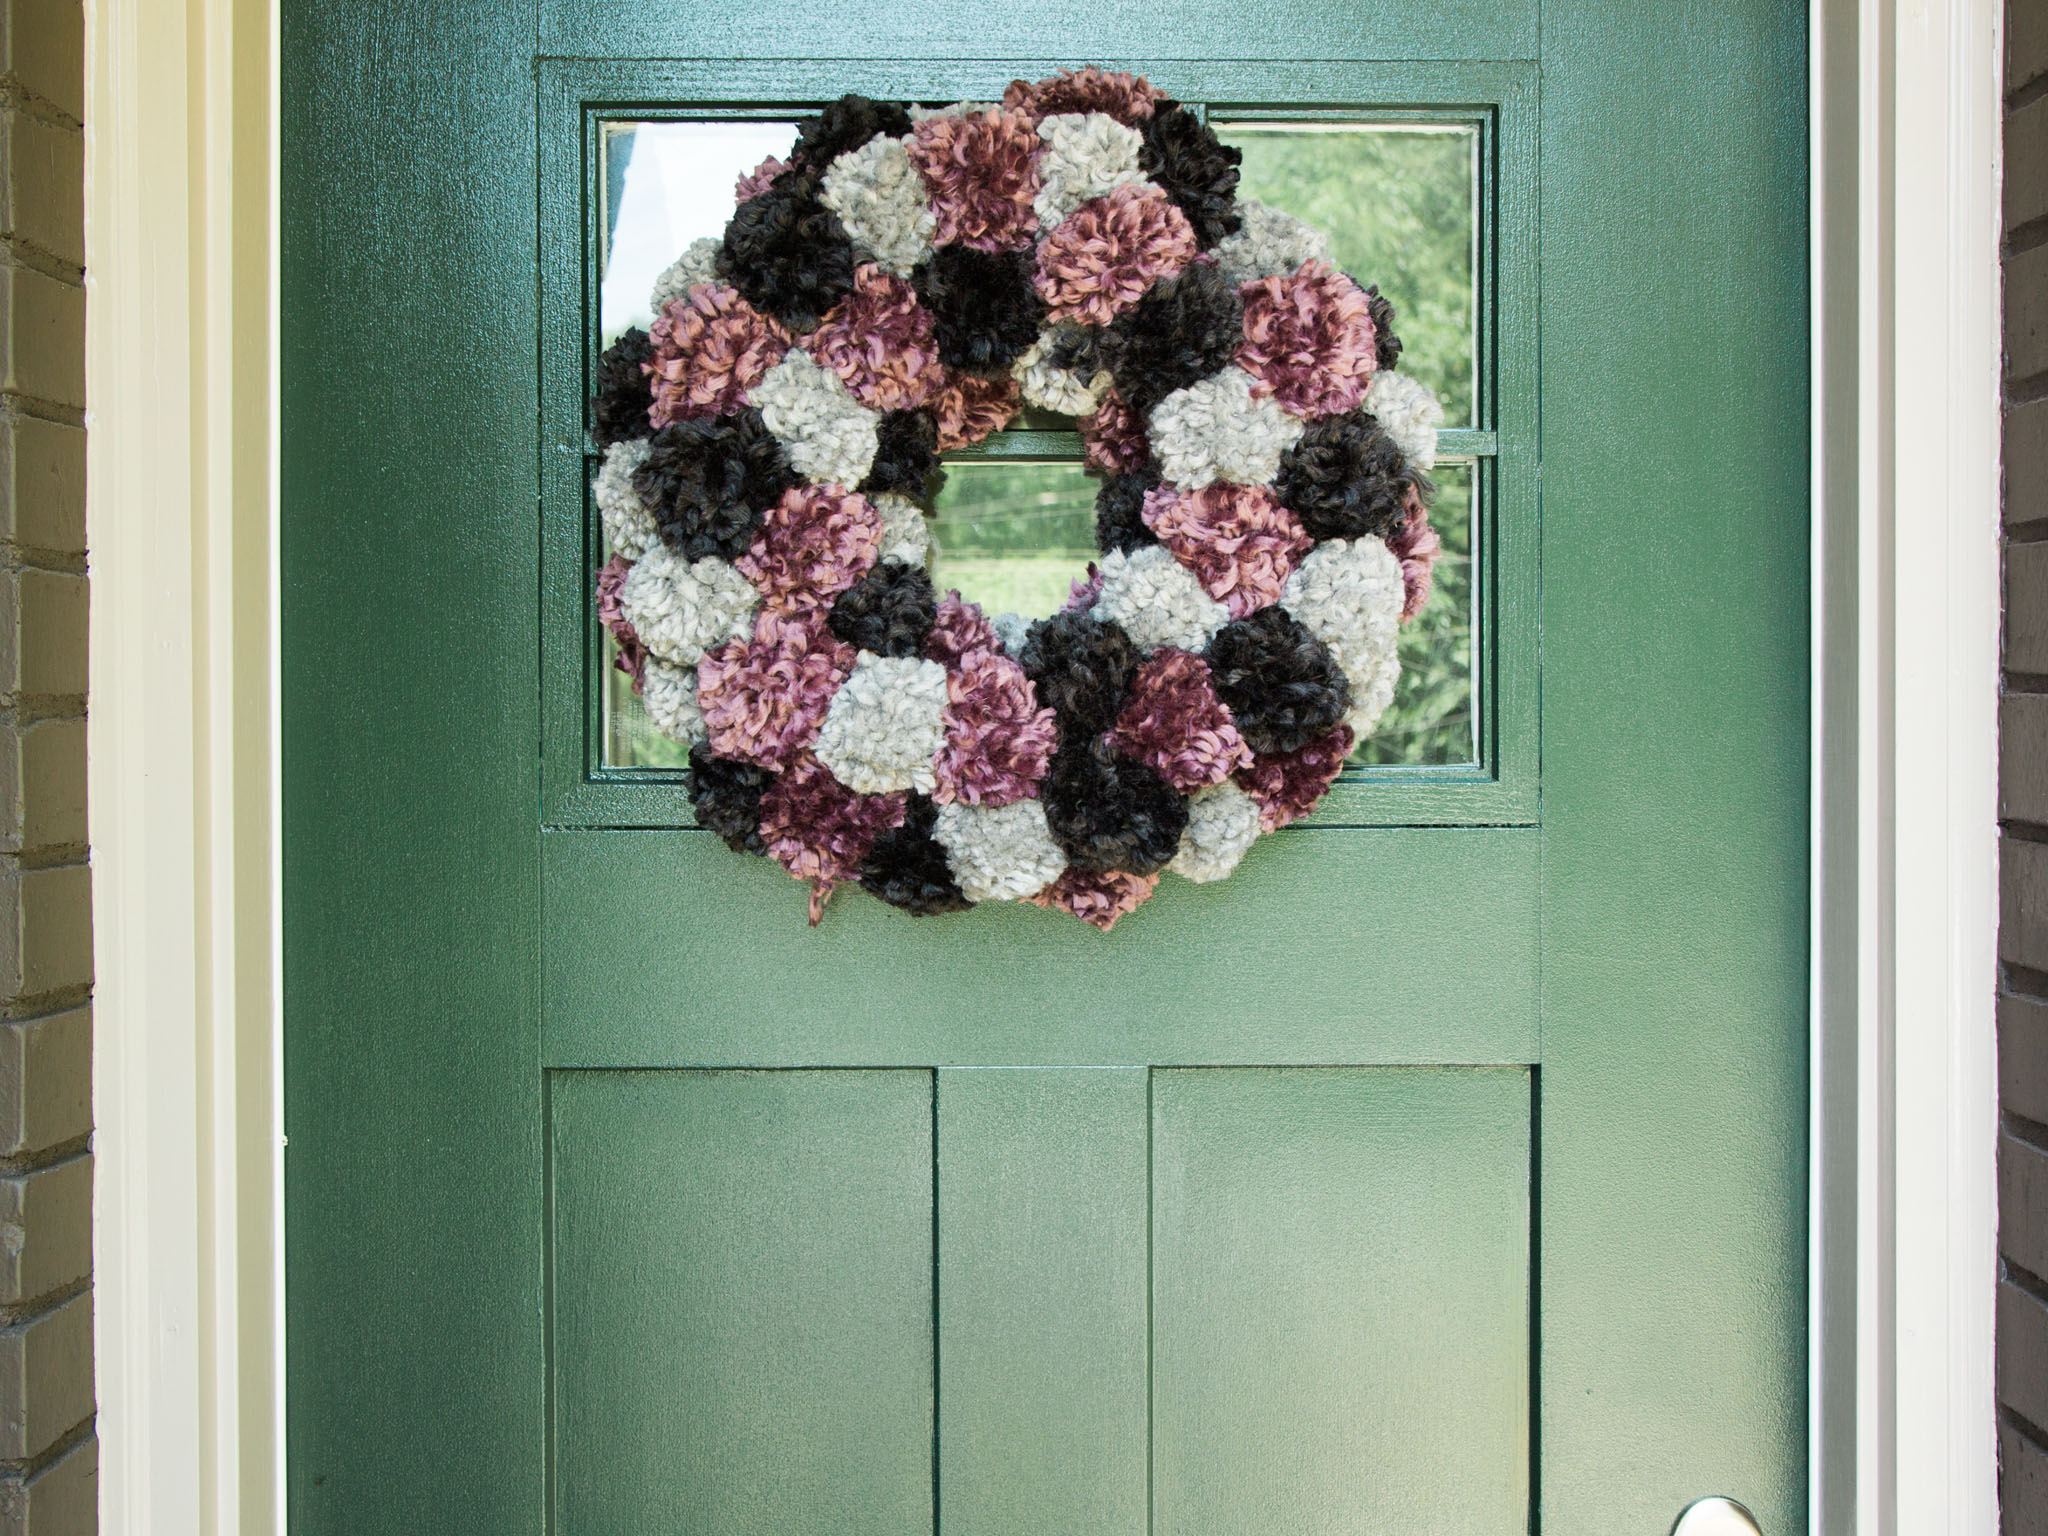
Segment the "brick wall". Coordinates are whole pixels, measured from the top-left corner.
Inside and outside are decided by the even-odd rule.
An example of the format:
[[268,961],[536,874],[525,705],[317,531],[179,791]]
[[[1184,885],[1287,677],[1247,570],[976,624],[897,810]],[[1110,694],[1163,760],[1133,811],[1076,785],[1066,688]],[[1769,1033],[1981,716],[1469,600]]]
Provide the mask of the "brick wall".
[[1997,1326],[2003,1528],[2011,1536],[2048,1536],[2048,0],[2010,0],[2007,33],[2007,110],[2005,136],[2005,615],[2001,723],[2001,984],[1998,1008],[2000,1064],[2000,1275]]
[[85,1536],[96,1528],[91,1259],[90,1065],[92,949],[85,799],[86,632],[83,219],[83,41],[81,0],[0,0],[0,1536]]

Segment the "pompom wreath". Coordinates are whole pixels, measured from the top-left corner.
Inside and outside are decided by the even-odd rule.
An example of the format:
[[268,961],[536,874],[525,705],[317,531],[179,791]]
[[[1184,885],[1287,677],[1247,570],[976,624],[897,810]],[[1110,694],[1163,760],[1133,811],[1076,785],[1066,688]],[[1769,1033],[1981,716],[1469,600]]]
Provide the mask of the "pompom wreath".
[[[912,915],[954,914],[984,902],[1026,902],[1108,930],[1154,895],[1164,870],[1198,885],[1231,875],[1256,840],[1312,812],[1393,699],[1400,627],[1428,600],[1441,542],[1427,515],[1442,407],[1399,364],[1393,305],[1332,266],[1329,236],[1290,214],[1237,196],[1240,153],[1142,78],[1086,68],[1008,87],[1001,100],[930,108],[845,96],[799,124],[793,147],[740,177],[727,230],[691,245],[655,281],[650,329],[626,331],[591,364],[591,496],[603,537],[592,608],[649,724],[688,749],[687,795],[699,825],[809,884],[811,922],[847,882]],[[1095,495],[1095,557],[1051,618],[990,613],[934,586],[929,515],[944,479],[943,458],[1008,427],[1026,405],[1076,420]]]

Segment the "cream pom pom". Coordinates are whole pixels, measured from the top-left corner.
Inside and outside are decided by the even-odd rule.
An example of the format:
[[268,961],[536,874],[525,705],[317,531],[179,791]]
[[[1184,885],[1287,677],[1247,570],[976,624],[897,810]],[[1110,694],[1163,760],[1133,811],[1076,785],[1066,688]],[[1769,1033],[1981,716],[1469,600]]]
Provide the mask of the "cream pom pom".
[[688,246],[680,257],[660,274],[650,296],[650,309],[657,318],[669,302],[695,286],[716,280],[715,261],[722,242],[714,237],[702,237]]
[[1005,653],[1014,658],[1022,653],[1032,620],[1020,614],[1005,612],[987,617]]
[[687,746],[704,739],[707,733],[704,716],[698,701],[698,681],[695,667],[678,667],[651,656],[645,664],[642,677],[642,703],[651,721],[661,733]]
[[648,457],[651,442],[643,438],[616,442],[607,451],[593,482],[593,495],[611,552],[633,562],[660,542],[658,524],[633,485],[633,475]]
[[1282,607],[1328,647],[1349,682],[1352,703],[1345,718],[1360,740],[1370,733],[1391,701],[1399,676],[1398,631],[1405,590],[1399,561],[1380,538],[1368,535],[1355,540],[1328,540],[1316,546],[1289,577],[1281,598]]
[[1188,819],[1177,853],[1166,868],[1192,881],[1204,884],[1228,877],[1261,831],[1261,809],[1257,801],[1230,779],[1197,791],[1189,798]]
[[1065,333],[1065,328],[1054,328],[1043,333],[1011,368],[1026,402],[1043,410],[1080,417],[1092,415],[1113,384],[1109,371],[1099,369],[1086,381],[1076,372],[1055,366],[1048,357],[1053,346]]
[[1294,216],[1252,199],[1238,199],[1237,208],[1241,221],[1239,230],[1220,241],[1215,251],[1223,273],[1237,285],[1263,277],[1294,274],[1307,260],[1330,260],[1329,235]]
[[937,782],[931,759],[944,743],[943,714],[948,697],[945,669],[937,663],[913,657],[889,658],[864,651],[832,700],[814,750],[819,760],[846,786],[863,795],[915,789],[929,794]]
[[970,901],[1019,900],[1036,894],[1065,872],[1067,856],[1050,834],[1041,802],[1033,798],[1001,806],[977,806],[962,802],[939,806],[933,835],[944,848],[956,882]]
[[1426,473],[1434,467],[1437,450],[1437,430],[1444,417],[1442,406],[1428,389],[1412,377],[1388,370],[1376,373],[1363,404],[1413,465]]
[[928,521],[920,508],[906,497],[894,492],[883,492],[868,499],[884,520],[878,562],[894,561],[918,569],[928,569],[937,551]]
[[1042,230],[1051,230],[1084,202],[1107,194],[1117,186],[1142,179],[1139,162],[1143,140],[1140,133],[1103,112],[1050,114],[1039,123],[1038,133],[1046,145],[1036,158],[1042,186],[1033,204]]
[[693,563],[666,545],[657,544],[629,569],[619,594],[623,613],[651,654],[680,667],[694,667],[705,653],[728,640],[750,635],[761,596],[731,563],[710,556]]
[[1112,551],[1098,563],[1103,583],[1093,610],[1096,617],[1120,625],[1143,652],[1169,646],[1201,653],[1230,616],[1227,607],[1210,596],[1197,578],[1161,546],[1149,545],[1132,552]]
[[749,403],[759,410],[770,432],[783,444],[795,471],[814,483],[835,483],[851,490],[866,476],[878,449],[879,415],[856,401],[837,373],[819,364],[800,348],[793,348],[749,391]]
[[1219,480],[1242,485],[1265,485],[1277,475],[1282,455],[1301,437],[1305,423],[1285,411],[1270,395],[1253,396],[1253,379],[1240,369],[1231,368],[1167,395],[1152,411],[1150,438],[1153,451],[1165,479],[1186,490],[1200,489]]
[[822,178],[820,201],[838,216],[849,238],[873,254],[878,264],[898,277],[908,277],[914,267],[931,255],[935,220],[925,184],[910,159],[905,139],[878,137],[834,160]]

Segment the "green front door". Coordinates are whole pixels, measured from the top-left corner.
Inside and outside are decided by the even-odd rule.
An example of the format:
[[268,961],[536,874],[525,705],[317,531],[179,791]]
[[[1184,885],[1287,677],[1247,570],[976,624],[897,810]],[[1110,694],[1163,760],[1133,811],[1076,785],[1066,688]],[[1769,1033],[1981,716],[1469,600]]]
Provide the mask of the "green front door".
[[[284,20],[284,687],[290,1511],[295,1531],[1086,1536],[1664,1531],[1692,1498],[1731,1494],[1774,1536],[1805,1526],[1806,281],[1803,12],[1750,0],[1700,10],[1555,0],[1127,6],[554,0],[407,8],[295,0]],[[1350,769],[1317,817],[1261,844],[1221,886],[1173,881],[1110,934],[1014,905],[922,922],[852,893],[807,928],[800,889],[693,827],[683,786],[621,712],[586,596],[596,549],[581,398],[606,325],[602,275],[620,236],[621,135],[781,120],[842,93],[949,102],[1084,62],[1139,70],[1249,143],[1330,136],[1327,162],[1247,158],[1247,174],[1316,179],[1348,132],[1456,143],[1466,309],[1414,303],[1451,382],[1443,484],[1459,557],[1428,699],[1411,690],[1411,747]],[[1365,222],[1391,267],[1433,250],[1426,231]]]

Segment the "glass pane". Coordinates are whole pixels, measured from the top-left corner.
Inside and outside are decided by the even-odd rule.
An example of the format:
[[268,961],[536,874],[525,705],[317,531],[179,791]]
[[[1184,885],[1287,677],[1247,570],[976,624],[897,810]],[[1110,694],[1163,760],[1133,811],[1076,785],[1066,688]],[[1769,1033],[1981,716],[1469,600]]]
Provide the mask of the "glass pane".
[[931,526],[938,555],[933,567],[934,584],[941,593],[955,589],[991,614],[1010,612],[1034,618],[1051,615],[1065,603],[1075,578],[1085,579],[1087,563],[1096,557],[1093,536],[1098,481],[1079,464],[1063,463],[950,463]]
[[1477,364],[1475,267],[1478,133],[1471,125],[1252,122],[1215,119],[1218,137],[1242,150],[1240,193],[1301,218],[1330,235],[1334,263],[1362,283],[1374,283],[1395,306],[1397,331],[1405,345],[1401,367],[1432,388],[1444,405],[1447,425],[1472,425]]
[[795,125],[792,121],[609,122],[602,125],[602,168],[606,218],[600,294],[600,329],[606,346],[627,328],[651,324],[650,294],[659,275],[697,238],[721,235],[736,206],[735,182],[770,156],[786,156],[795,141]]
[[1433,474],[1438,493],[1429,517],[1442,540],[1430,602],[1399,634],[1400,677],[1393,702],[1370,737],[1354,753],[1353,762],[1382,764],[1464,764],[1477,760],[1474,707],[1476,671],[1473,595],[1473,552],[1477,510],[1475,466],[1469,462],[1439,463]]

